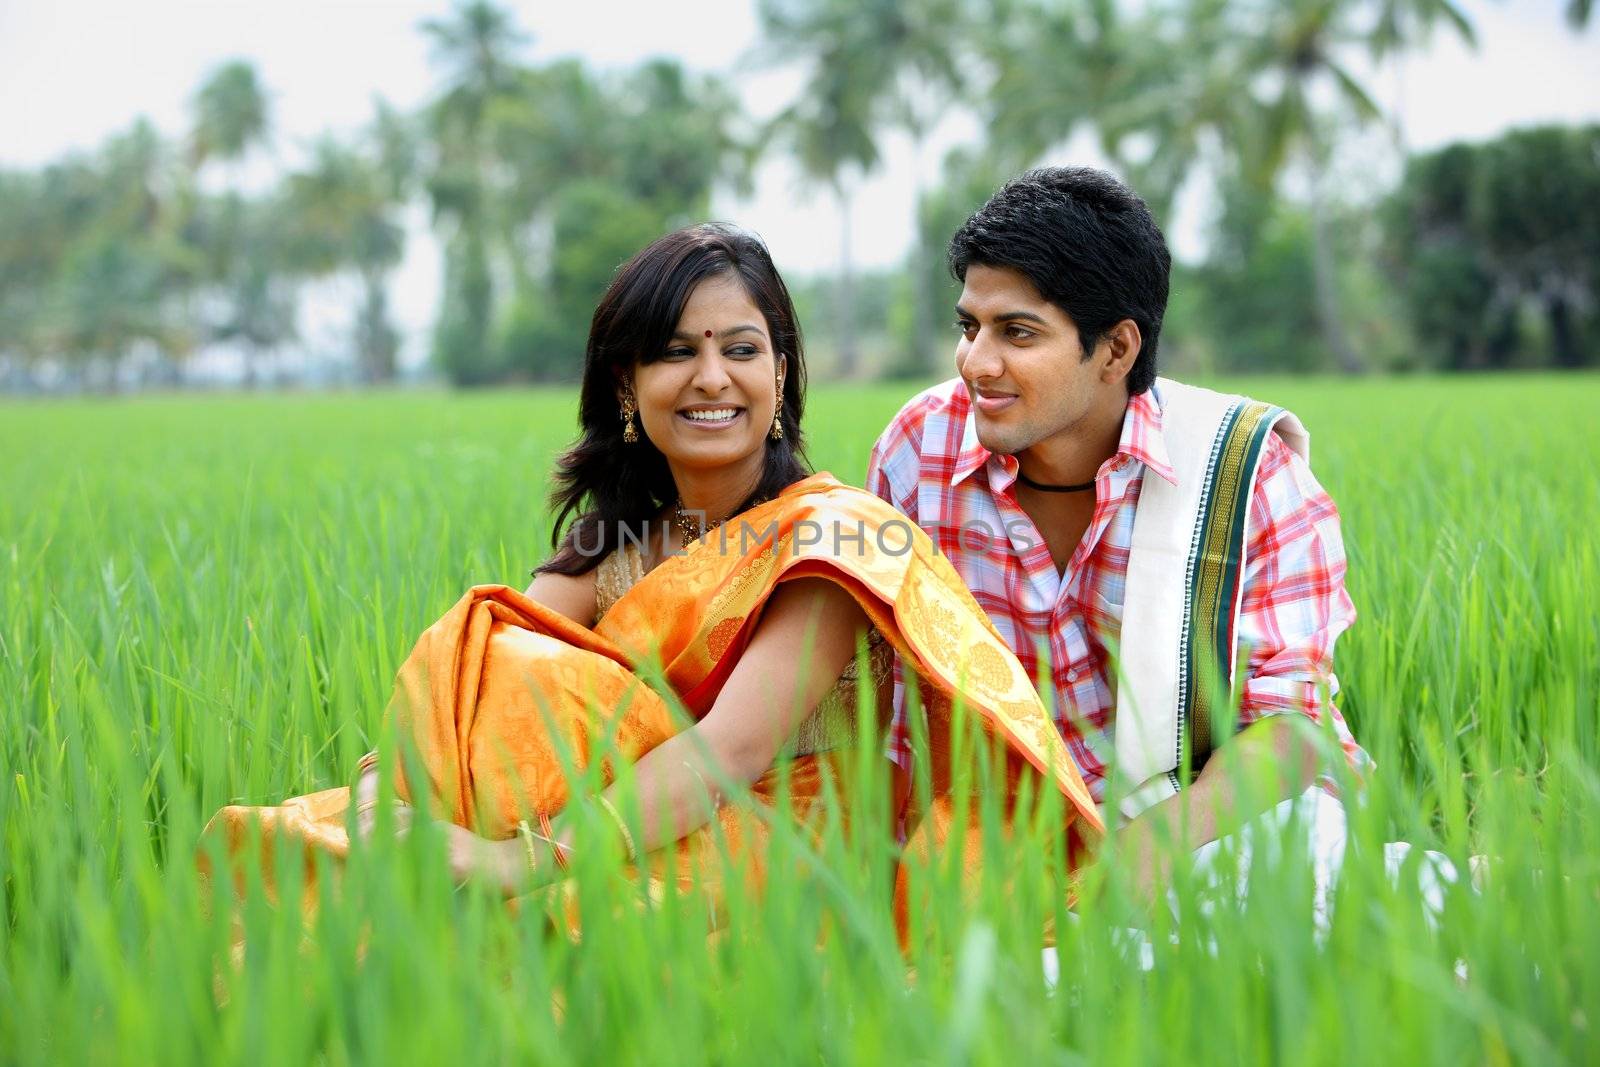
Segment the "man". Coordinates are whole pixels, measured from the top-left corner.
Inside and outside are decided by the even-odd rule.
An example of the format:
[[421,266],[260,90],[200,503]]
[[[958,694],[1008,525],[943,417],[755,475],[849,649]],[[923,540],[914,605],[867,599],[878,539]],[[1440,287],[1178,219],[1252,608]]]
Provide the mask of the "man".
[[[1333,644],[1355,616],[1344,586],[1345,560],[1336,509],[1306,464],[1308,435],[1295,417],[1277,408],[1156,378],[1157,348],[1169,285],[1170,255],[1144,201],[1109,174],[1085,168],[1047,168],[1007,182],[952,238],[948,263],[963,288],[957,307],[956,377],[911,399],[879,438],[872,455],[867,486],[929,531],[1029,672],[1053,689],[1055,721],[1097,803],[1119,800],[1120,833],[1141,896],[1151,901],[1166,878],[1164,839],[1194,851],[1272,804],[1303,793],[1324,765],[1319,734],[1307,722],[1330,729],[1357,771],[1367,763],[1334,704]],[[901,681],[890,753],[903,764],[910,759]],[[1238,783],[1265,774],[1267,795],[1246,797]],[[1237,732],[1227,737],[1230,689],[1239,696]]]

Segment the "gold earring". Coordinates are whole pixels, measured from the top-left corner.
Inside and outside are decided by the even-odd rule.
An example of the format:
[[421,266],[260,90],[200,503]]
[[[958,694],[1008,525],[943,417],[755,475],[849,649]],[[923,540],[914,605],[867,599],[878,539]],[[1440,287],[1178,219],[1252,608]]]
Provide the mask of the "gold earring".
[[625,443],[636,443],[638,439],[638,434],[633,420],[636,409],[635,403],[631,393],[625,393],[622,402],[622,413],[624,424],[622,438]]
[[774,441],[783,440],[784,434],[781,419],[783,408],[782,380],[777,384],[775,414],[769,436]]

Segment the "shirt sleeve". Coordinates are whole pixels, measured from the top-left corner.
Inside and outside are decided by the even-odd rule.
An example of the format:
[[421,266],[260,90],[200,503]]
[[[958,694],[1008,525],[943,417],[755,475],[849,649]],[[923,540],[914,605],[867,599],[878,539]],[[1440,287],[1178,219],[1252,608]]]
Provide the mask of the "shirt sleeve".
[[1345,588],[1346,561],[1337,509],[1306,463],[1275,434],[1269,434],[1252,498],[1241,608],[1237,636],[1242,655],[1248,654],[1240,708],[1240,729],[1273,714],[1299,713],[1320,724],[1327,718],[1353,770],[1364,772],[1370,761],[1352,736],[1334,700],[1340,690],[1332,665],[1335,640],[1354,622],[1356,612]]
[[920,455],[917,437],[912,428],[913,412],[909,406],[900,412],[879,436],[870,455],[865,487],[915,522],[917,518],[917,492],[920,467]]

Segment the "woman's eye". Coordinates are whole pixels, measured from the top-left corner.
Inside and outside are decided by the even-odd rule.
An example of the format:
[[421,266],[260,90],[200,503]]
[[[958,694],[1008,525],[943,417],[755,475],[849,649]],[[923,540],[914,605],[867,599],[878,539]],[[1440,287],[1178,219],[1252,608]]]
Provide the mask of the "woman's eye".
[[681,346],[669,348],[665,354],[665,358],[670,359],[677,359],[692,358],[694,354],[693,350]]
[[728,350],[727,355],[734,358],[749,358],[756,355],[757,351],[753,346],[747,345],[741,345]]

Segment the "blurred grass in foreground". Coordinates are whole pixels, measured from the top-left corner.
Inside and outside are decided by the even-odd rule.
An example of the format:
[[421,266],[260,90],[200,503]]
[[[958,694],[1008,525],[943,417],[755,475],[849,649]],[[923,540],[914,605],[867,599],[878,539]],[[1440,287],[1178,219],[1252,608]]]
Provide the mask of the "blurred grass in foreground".
[[[360,855],[304,940],[294,909],[245,908],[250,949],[242,971],[227,969],[227,916],[204,920],[191,861],[200,823],[224,802],[266,803],[340,783],[375,738],[393,673],[417,634],[474,582],[522,585],[547,548],[546,473],[573,429],[573,393],[425,394],[0,403],[0,754],[0,1058],[13,1062],[280,1062],[522,1058],[539,1062],[878,1061],[1122,1064],[1169,1057],[1208,1062],[1549,1062],[1590,1058],[1600,1017],[1600,613],[1600,423],[1600,378],[1488,377],[1452,380],[1223,382],[1296,410],[1313,430],[1313,466],[1342,508],[1359,622],[1338,646],[1344,710],[1380,769],[1351,825],[1352,848],[1328,938],[1314,938],[1301,865],[1257,863],[1248,906],[1201,911],[1198,892],[1183,885],[1181,937],[1156,930],[1154,970],[1143,973],[1122,932],[1130,915],[1116,887],[1072,922],[1061,913],[1059,862],[1043,833],[985,845],[1022,888],[964,904],[938,869],[918,880],[938,905],[921,913],[911,981],[895,944],[881,860],[887,843],[831,833],[819,857],[779,832],[773,882],[763,899],[731,901],[731,929],[711,940],[694,898],[641,910],[636,889],[591,860],[579,881],[588,922],[581,946],[550,933],[544,913],[450,887],[436,840],[425,834]],[[818,388],[806,418],[814,465],[859,485],[871,442],[909,388]],[[1437,930],[1424,921],[1415,888],[1384,876],[1378,844],[1397,839],[1494,862],[1485,892],[1452,889]],[[1048,994],[1040,972],[1038,930],[1058,919],[1062,984]]]

